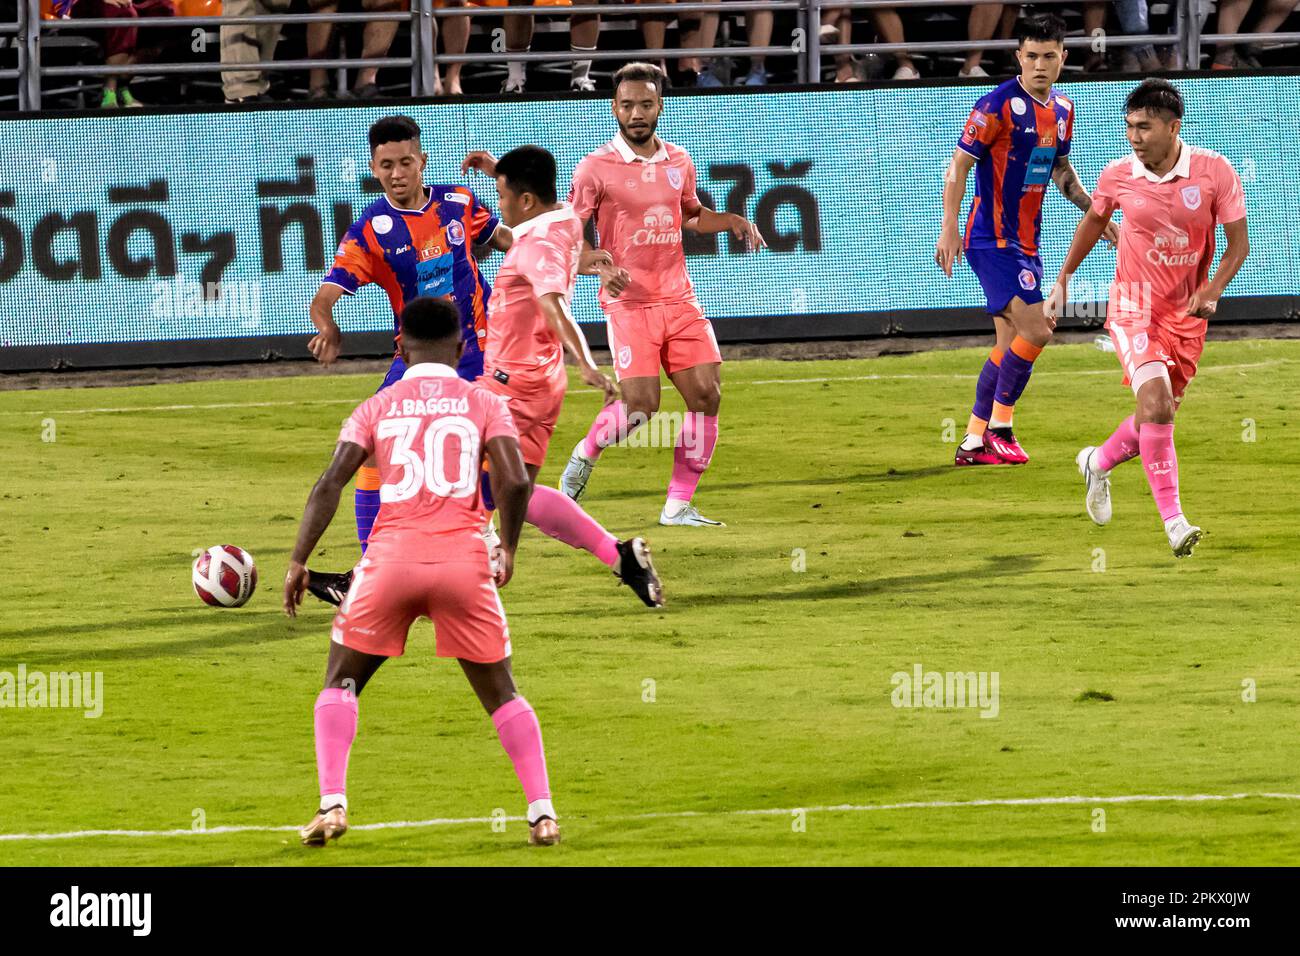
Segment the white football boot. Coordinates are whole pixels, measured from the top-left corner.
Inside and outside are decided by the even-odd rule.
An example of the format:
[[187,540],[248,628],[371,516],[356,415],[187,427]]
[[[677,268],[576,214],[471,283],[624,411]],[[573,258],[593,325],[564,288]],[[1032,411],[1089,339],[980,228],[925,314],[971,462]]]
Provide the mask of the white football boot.
[[1098,525],[1103,526],[1109,522],[1112,516],[1112,506],[1110,492],[1109,472],[1097,473],[1091,467],[1092,457],[1097,450],[1093,445],[1081,450],[1075,458],[1080,473],[1085,479],[1086,484],[1085,507],[1090,518]]
[[723,522],[707,518],[701,515],[695,507],[688,503],[674,514],[669,514],[666,504],[662,511],[659,520],[659,524],[667,526],[679,525],[684,526],[709,526],[726,527]]
[[580,440],[573,450],[572,454],[561,475],[558,486],[562,493],[576,502],[582,498],[596,461],[587,457],[583,453],[584,440]]
[[1180,558],[1186,557],[1191,555],[1195,546],[1203,536],[1202,528],[1190,524],[1182,514],[1165,522],[1165,528],[1169,543],[1175,557]]

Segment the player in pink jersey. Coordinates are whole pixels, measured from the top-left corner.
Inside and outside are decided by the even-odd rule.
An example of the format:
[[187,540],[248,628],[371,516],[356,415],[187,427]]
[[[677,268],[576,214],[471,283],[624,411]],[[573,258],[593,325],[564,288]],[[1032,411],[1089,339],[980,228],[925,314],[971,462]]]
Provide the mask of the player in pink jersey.
[[[1053,320],[1062,308],[1072,275],[1097,242],[1115,210],[1123,211],[1115,280],[1110,291],[1106,323],[1124,371],[1124,380],[1136,394],[1136,409],[1100,447],[1084,447],[1075,459],[1087,486],[1085,502],[1089,516],[1101,526],[1111,518],[1109,474],[1118,463],[1140,456],[1174,556],[1189,556],[1203,532],[1185,518],[1180,500],[1178,462],[1173,436],[1175,413],[1194,374],[1203,348],[1208,319],[1249,252],[1245,203],[1240,179],[1223,155],[1186,144],[1179,135],[1184,105],[1179,91],[1165,80],[1148,79],[1133,90],[1126,102],[1127,135],[1134,155],[1110,163],[1099,178],[1091,209],[1077,227],[1069,252],[1045,308]],[[1223,226],[1228,245],[1212,279],[1209,275],[1215,248],[1215,226]]]
[[685,401],[687,412],[676,443],[673,472],[659,523],[667,525],[716,526],[723,523],[703,517],[690,502],[717,444],[721,357],[711,324],[704,316],[687,272],[682,242],[682,229],[709,234],[729,231],[753,250],[766,245],[755,226],[740,216],[704,208],[696,194],[696,170],[686,151],[654,135],[662,108],[663,73],[650,63],[627,64],[614,75],[613,111],[620,130],[611,142],[585,157],[574,171],[570,202],[583,223],[593,216],[602,249],[588,251],[583,264],[595,266],[601,277],[600,301],[607,318],[608,338],[624,400],[606,405],[573,453],[560,480],[561,491],[578,501],[603,449],[623,439],[659,410],[661,366]]
[[545,148],[524,145],[498,159],[480,150],[467,156],[462,170],[476,169],[495,178],[503,217],[513,231],[514,243],[497,273],[495,289],[489,303],[488,337],[485,349],[483,386],[505,398],[520,431],[523,454],[533,486],[526,520],[550,536],[597,556],[651,608],[663,605],[662,589],[646,542],[638,536],[621,542],[583,511],[577,503],[555,489],[535,485],[562,407],[567,384],[563,352],[571,354],[585,383],[604,392],[607,404],[617,399],[616,385],[597,369],[584,338],[569,309],[582,251],[583,227],[570,206],[557,202],[555,159]]
[[[300,833],[303,844],[321,846],[347,832],[346,769],[357,726],[359,693],[386,659],[403,655],[410,626],[422,615],[433,620],[437,655],[457,658],[475,692],[490,715],[526,794],[530,843],[551,844],[559,840],[539,725],[534,711],[517,690],[511,672],[511,640],[497,589],[508,584],[530,490],[515,424],[502,399],[457,376],[456,367],[464,347],[458,310],[446,300],[421,296],[401,311],[399,351],[408,367],[401,380],[362,403],[343,426],[333,460],[310,493],[285,581],[284,609],[294,617],[309,583],[305,563],[335,514],[342,489],[371,454],[379,464],[383,505],[351,586],[333,621],[325,686],[316,700],[314,715],[320,800],[318,813]],[[484,456],[490,461],[492,490],[501,515],[501,542],[494,572],[481,533],[480,477]]]

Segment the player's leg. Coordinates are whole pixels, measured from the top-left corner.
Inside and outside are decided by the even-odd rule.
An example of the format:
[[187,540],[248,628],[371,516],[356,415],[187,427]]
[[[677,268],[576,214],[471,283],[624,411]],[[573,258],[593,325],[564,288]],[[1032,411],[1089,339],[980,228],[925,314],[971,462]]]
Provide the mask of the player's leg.
[[1009,319],[1004,315],[994,315],[993,319],[995,327],[995,343],[984,363],[977,381],[975,401],[971,413],[965,435],[959,444],[954,457],[954,465],[996,465],[1005,463],[997,454],[986,448],[986,435],[994,404],[1001,362],[1014,336],[1014,330]]
[[518,692],[511,671],[511,661],[509,657],[494,663],[478,663],[462,658],[459,662],[474,691],[492,720],[503,748],[511,760],[527,801],[527,819],[530,829],[529,842],[536,845],[552,845],[560,840],[556,813],[552,802],[540,724],[532,707]]
[[687,410],[674,447],[674,463],[664,507],[660,517],[660,524],[698,526],[724,526],[723,522],[703,517],[691,503],[695,492],[712,459],[718,441],[721,392],[720,363],[715,362],[689,367],[670,373],[670,378],[685,402]]
[[654,567],[649,547],[642,537],[620,540],[587,514],[577,502],[558,490],[535,482],[541,466],[526,464],[533,487],[525,520],[544,533],[576,549],[587,551],[605,564],[650,607],[663,606],[662,584]]
[[[600,30],[600,15],[573,15],[570,24],[571,52],[575,54],[590,54],[596,52]],[[590,77],[591,59],[574,60],[571,65],[571,74],[570,89],[574,91],[595,91],[595,81]]]
[[1036,360],[1052,338],[1052,328],[1042,308],[1041,295],[1037,293],[1038,277],[1034,277],[1034,295],[1028,299],[1020,296],[1012,297],[1004,314],[1016,332],[999,363],[997,386],[988,427],[987,445],[1006,461],[1013,464],[1022,464],[1028,461],[1028,456],[1015,437],[1013,430],[1013,409],[1027,386]]
[[691,504],[692,497],[710,463],[718,441],[721,392],[721,356],[712,327],[697,303],[692,301],[665,308],[662,360],[667,373],[686,404],[687,411],[674,448],[674,464],[660,523],[669,525],[722,526],[722,522],[705,518]]
[[[530,14],[513,14],[504,17],[505,44],[507,53],[529,53],[534,31],[534,16]],[[524,92],[526,77],[526,64],[521,61],[510,61],[507,65],[508,75],[502,89],[503,93]],[[509,0],[509,6],[531,6],[534,0]]]
[[1200,528],[1190,524],[1184,515],[1179,493],[1178,461],[1174,441],[1174,425],[1175,401],[1168,368],[1163,362],[1155,361],[1139,367],[1132,379],[1138,402],[1134,420],[1138,431],[1140,457],[1173,553],[1180,558],[1191,554],[1202,533]]
[[664,340],[663,308],[656,306],[610,310],[607,321],[608,343],[622,398],[602,408],[584,438],[575,447],[560,479],[559,488],[576,501],[582,498],[594,467],[604,449],[625,439],[637,429],[646,424],[659,409],[661,356]]

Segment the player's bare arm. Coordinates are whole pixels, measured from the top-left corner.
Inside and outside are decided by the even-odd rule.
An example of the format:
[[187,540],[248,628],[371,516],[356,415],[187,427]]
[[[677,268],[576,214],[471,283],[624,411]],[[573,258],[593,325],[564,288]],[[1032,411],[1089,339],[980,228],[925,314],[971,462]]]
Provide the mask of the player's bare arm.
[[342,287],[326,283],[319,287],[310,305],[310,318],[318,334],[309,341],[308,348],[316,359],[324,366],[329,366],[337,359],[341,349],[341,331],[331,315],[335,303],[345,294]]
[[370,454],[363,447],[351,442],[339,442],[332,461],[313,487],[307,502],[286,576],[284,588],[284,611],[291,617],[295,616],[307,587],[309,574],[305,563],[336,513],[342,489],[346,486]]
[[683,230],[703,234],[712,234],[728,232],[737,239],[745,242],[747,251],[754,251],[767,247],[758,227],[753,223],[736,214],[730,213],[719,213],[701,206],[684,218],[682,226]]
[[[1063,196],[1085,213],[1091,209],[1091,196],[1084,187],[1077,172],[1067,156],[1056,158],[1051,178]],[[1111,221],[1106,227],[1103,236],[1111,248],[1117,248],[1119,235],[1118,226]]]
[[962,259],[962,240],[959,224],[960,211],[965,194],[967,178],[976,161],[974,156],[959,148],[954,151],[953,157],[945,174],[942,198],[943,215],[940,236],[936,245],[935,261],[949,278],[953,275],[954,265]]
[[600,389],[604,392],[604,404],[608,405],[618,399],[618,389],[612,380],[600,371],[593,359],[585,339],[571,313],[568,304],[560,294],[552,292],[538,298],[539,305],[549,327],[560,339],[566,351],[572,356],[579,368],[582,379],[589,386]]
[[589,220],[583,220],[584,237],[582,250],[580,254],[578,274],[583,275],[595,275],[600,278],[601,286],[613,297],[617,298],[630,282],[630,273],[625,269],[614,264],[612,256],[607,250],[593,247],[587,238]]
[[1078,224],[1064,263],[1050,292],[1043,304],[1044,315],[1053,326],[1067,301],[1068,285],[1073,275],[1104,234],[1111,221],[1111,215],[1102,216],[1091,206]]
[[1224,224],[1223,228],[1227,239],[1227,246],[1213,277],[1193,293],[1186,307],[1187,314],[1208,319],[1215,313],[1218,301],[1225,292],[1227,286],[1243,264],[1249,253],[1249,243],[1246,218]]
[[503,223],[499,223],[489,238],[487,245],[496,250],[503,253],[508,252],[513,245],[513,233],[511,229]]
[[498,587],[504,587],[512,577],[515,555],[531,492],[531,483],[518,441],[515,437],[497,436],[486,443],[485,451],[489,464],[489,479],[500,525],[500,544],[496,559],[495,581]]

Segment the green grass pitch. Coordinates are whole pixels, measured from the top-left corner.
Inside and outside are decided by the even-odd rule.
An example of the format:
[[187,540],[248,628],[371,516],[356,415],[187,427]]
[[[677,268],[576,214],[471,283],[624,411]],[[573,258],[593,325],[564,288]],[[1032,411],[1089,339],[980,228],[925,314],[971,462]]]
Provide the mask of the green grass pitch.
[[[323,851],[302,848],[285,828],[307,822],[316,796],[311,710],[324,671],[330,610],[312,600],[295,622],[279,611],[284,565],[307,492],[329,457],[341,418],[378,384],[375,376],[344,375],[0,394],[0,451],[9,471],[0,499],[4,610],[0,618],[0,670],[103,672],[103,715],[93,720],[74,709],[1,709],[0,865],[209,864],[708,864],[1278,864],[1295,862],[1290,840],[1300,821],[1300,784],[1296,481],[1300,459],[1300,342],[1211,342],[1177,427],[1184,504],[1208,535],[1190,560],[1172,559],[1139,465],[1125,465],[1114,478],[1115,520],[1102,530],[1085,518],[1074,452],[1104,438],[1133,405],[1113,357],[1081,344],[1047,350],[1019,408],[1017,430],[1033,458],[1024,468],[951,468],[982,354],[971,350],[817,363],[735,362],[725,366],[721,442],[696,502],[727,529],[659,528],[655,523],[671,465],[668,448],[613,448],[595,472],[585,507],[618,535],[647,535],[665,581],[668,608],[650,613],[596,561],[526,529],[514,582],[502,593],[514,637],[516,678],[541,719],[565,843],[551,850],[526,847],[522,794],[492,728],[453,661],[434,659],[427,622],[419,625],[405,658],[386,665],[364,693],[349,778],[352,825],[441,820],[417,827],[357,829]],[[188,584],[194,549],[236,543],[256,555],[262,583],[243,610],[205,608]],[[894,707],[892,674],[923,670],[998,673],[997,717],[969,707]],[[543,479],[553,482],[598,400],[577,390],[569,398]],[[357,557],[349,494],[313,563],[341,569]],[[182,831],[171,835],[28,838],[84,830]],[[1141,796],[1230,796],[1216,801],[1102,800]],[[1078,802],[1010,803],[1077,796]]]

